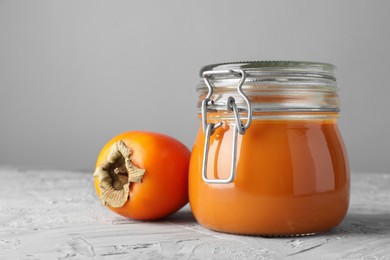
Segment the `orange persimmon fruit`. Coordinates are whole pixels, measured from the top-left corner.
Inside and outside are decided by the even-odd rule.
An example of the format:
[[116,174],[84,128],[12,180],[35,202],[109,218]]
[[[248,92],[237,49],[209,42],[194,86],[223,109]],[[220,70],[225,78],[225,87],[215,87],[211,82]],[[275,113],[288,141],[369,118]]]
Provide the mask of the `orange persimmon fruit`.
[[[142,131],[129,131],[121,134],[113,138],[103,147],[97,159],[94,177],[94,185],[97,193],[103,204],[116,213],[125,217],[138,220],[154,220],[166,217],[177,211],[188,203],[188,171],[190,155],[190,151],[186,146],[176,139],[172,137],[158,133]],[[122,203],[110,203],[110,196],[123,196]],[[128,181],[134,168],[137,175],[138,181],[132,182]],[[115,150],[116,146],[120,146],[132,155]],[[99,171],[103,171],[105,175],[100,174]]]

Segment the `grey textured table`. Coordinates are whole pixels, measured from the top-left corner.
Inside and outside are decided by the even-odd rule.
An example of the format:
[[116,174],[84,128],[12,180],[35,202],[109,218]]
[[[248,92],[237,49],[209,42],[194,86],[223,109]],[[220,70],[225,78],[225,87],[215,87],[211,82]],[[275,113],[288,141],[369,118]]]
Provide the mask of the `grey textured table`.
[[390,174],[352,173],[352,188],[350,209],[347,216],[340,226],[327,233],[308,237],[268,238],[249,236],[240,236],[214,232],[200,226],[194,219],[188,206],[166,219],[155,222],[140,222],[122,218],[101,206],[93,188],[91,173],[77,172],[24,170],[2,167],[0,171],[0,259],[84,259],[88,258],[103,259],[282,259],[390,259]]

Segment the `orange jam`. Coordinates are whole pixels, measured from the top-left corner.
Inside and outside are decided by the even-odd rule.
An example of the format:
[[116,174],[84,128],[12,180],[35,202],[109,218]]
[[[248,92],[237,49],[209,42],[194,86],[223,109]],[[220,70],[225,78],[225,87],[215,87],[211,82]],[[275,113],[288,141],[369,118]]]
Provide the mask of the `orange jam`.
[[[288,235],[314,233],[326,231],[338,225],[342,220],[347,212],[349,201],[349,171],[346,159],[344,146],[335,120],[263,120],[254,120],[244,135],[238,137],[238,154],[236,178],[233,183],[225,184],[207,184],[202,179],[201,173],[204,144],[204,135],[201,128],[198,134],[192,153],[189,176],[189,192],[191,208],[195,217],[199,223],[211,229],[232,233],[266,235]],[[207,169],[208,178],[219,179],[226,179],[230,173],[230,169],[232,138],[232,127],[226,123],[211,136]]]
[[[334,80],[327,64],[277,62],[276,65],[267,63],[234,64],[209,66],[216,83],[212,85],[209,81],[199,87],[200,97],[199,107],[202,112],[200,116],[201,124],[193,147],[189,173],[189,194],[190,206],[197,221],[203,226],[218,231],[239,234],[277,236],[304,235],[327,231],[338,225],[343,219],[348,209],[350,188],[349,167],[345,148],[337,123],[339,105],[336,90],[331,84]],[[253,72],[268,72],[267,69],[275,70],[281,74],[271,73],[272,78],[283,82],[276,84],[268,78],[256,83],[257,76]],[[225,81],[231,73],[242,77],[238,90],[241,96],[234,94],[234,89],[226,86],[237,85],[237,81]],[[228,96],[234,96],[233,105],[225,104],[230,102]],[[304,67],[312,70],[311,74],[306,71],[300,73]],[[288,75],[284,72],[288,68]],[[208,125],[212,131],[208,132]]]

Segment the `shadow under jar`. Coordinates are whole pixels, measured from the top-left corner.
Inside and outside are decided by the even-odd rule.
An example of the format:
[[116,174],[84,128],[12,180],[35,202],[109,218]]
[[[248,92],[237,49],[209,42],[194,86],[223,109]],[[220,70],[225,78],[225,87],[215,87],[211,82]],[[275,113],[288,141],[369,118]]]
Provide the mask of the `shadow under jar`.
[[252,235],[281,236],[304,235],[327,231],[338,225],[343,219],[348,209],[350,188],[349,167],[345,148],[337,124],[339,113],[339,100],[334,66],[327,63],[270,61],[215,64],[203,67],[200,72],[203,81],[196,87],[200,95],[198,104],[199,110],[200,126],[192,152],[189,175],[189,194],[190,206],[197,221],[202,225],[213,230],[231,233]]

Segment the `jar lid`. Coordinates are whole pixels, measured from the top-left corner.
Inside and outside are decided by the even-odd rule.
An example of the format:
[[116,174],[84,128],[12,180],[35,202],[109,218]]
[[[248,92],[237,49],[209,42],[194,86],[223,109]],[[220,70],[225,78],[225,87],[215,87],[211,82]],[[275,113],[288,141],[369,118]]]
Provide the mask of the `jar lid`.
[[245,69],[243,70],[250,69],[271,69],[273,70],[277,68],[285,70],[288,69],[292,69],[296,68],[301,70],[304,69],[312,69],[310,70],[316,69],[320,70],[331,71],[335,69],[335,66],[329,63],[316,62],[300,61],[246,61],[242,62],[232,62],[218,63],[206,65],[201,68],[200,73],[201,75],[205,71],[215,70],[238,69]]
[[[318,85],[336,88],[336,78],[335,74],[336,68],[334,65],[327,63],[300,61],[249,61],[245,62],[232,62],[212,64],[203,66],[200,71],[201,78],[205,72],[213,71],[236,70],[243,70],[247,74],[246,83],[253,82],[274,85],[286,84],[293,85]],[[226,87],[226,84],[233,83],[239,79],[231,74],[215,74],[213,77],[216,87],[223,82]]]

